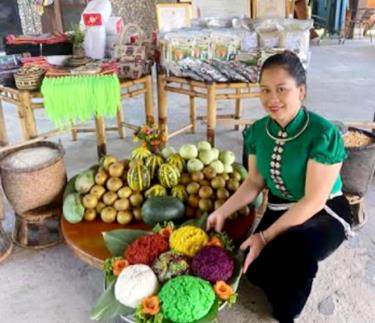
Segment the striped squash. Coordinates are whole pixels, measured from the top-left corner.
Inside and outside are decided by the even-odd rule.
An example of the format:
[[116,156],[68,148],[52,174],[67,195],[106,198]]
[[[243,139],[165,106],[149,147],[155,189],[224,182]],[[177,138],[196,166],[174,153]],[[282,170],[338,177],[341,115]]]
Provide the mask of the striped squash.
[[145,166],[149,169],[151,177],[152,180],[157,173],[157,172],[161,164],[163,164],[164,161],[162,157],[158,155],[152,155],[148,157],[147,157],[145,161]]
[[142,191],[150,187],[151,182],[150,173],[147,167],[143,165],[138,163],[131,167],[128,172],[127,177],[128,184],[130,188],[134,191]]
[[173,165],[168,163],[164,163],[159,167],[158,176],[160,184],[167,188],[171,188],[175,186],[179,183],[180,177],[180,173],[177,168]]
[[185,161],[179,154],[175,153],[176,154],[172,154],[167,160],[167,162],[173,165],[178,169],[181,174],[185,167]]

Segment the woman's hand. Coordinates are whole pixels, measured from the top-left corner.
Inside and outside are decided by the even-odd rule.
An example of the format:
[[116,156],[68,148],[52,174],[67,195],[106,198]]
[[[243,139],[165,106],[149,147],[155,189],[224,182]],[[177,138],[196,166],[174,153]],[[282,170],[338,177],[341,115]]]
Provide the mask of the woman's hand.
[[218,232],[221,232],[224,226],[225,221],[226,217],[218,210],[216,210],[212,213],[209,216],[207,220],[207,231],[209,231],[211,229],[213,229]]
[[260,234],[261,233],[257,233],[252,235],[241,244],[240,249],[244,250],[248,248],[249,248],[249,251],[246,257],[243,267],[243,273],[246,273],[247,270],[250,265],[259,255],[265,246],[265,243],[262,238]]

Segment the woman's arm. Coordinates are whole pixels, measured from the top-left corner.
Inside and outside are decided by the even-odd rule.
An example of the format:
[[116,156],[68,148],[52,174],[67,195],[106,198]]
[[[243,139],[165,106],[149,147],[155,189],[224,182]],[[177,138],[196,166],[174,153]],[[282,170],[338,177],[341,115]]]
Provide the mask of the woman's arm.
[[273,239],[279,234],[294,226],[304,223],[306,221],[323,208],[328,198],[339,173],[342,164],[338,163],[333,165],[327,165],[319,163],[313,160],[309,160],[307,167],[305,190],[305,196],[285,213],[265,231],[252,235],[241,244],[241,249],[245,249],[250,248],[245,260],[243,267],[243,271],[246,272],[249,266],[258,256],[267,243]]
[[223,205],[212,213],[209,217],[207,222],[208,224],[208,229],[213,228],[217,231],[221,231],[223,225],[226,218],[241,208],[247,205],[252,202],[263,189],[265,186],[264,180],[256,168],[256,159],[255,155],[249,155],[249,174],[245,181],[241,185],[238,189]]
[[317,162],[314,160],[309,160],[307,167],[305,187],[305,196],[294,205],[273,224],[269,228],[263,232],[265,238],[267,242],[273,239],[278,235],[291,227],[302,224],[310,218],[324,207],[328,199],[333,186],[339,174],[342,164],[340,163],[328,165]]

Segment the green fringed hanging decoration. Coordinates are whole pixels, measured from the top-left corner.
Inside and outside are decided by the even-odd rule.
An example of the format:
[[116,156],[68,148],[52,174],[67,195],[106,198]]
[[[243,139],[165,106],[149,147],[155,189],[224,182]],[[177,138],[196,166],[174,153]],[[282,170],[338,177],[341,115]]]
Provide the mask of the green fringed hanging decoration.
[[115,117],[118,108],[120,104],[120,83],[117,75],[94,75],[86,76],[68,76],[51,78],[44,78],[41,89],[44,99],[44,105],[48,116],[58,128],[67,128],[78,122],[85,122],[91,120],[94,116],[103,117]]

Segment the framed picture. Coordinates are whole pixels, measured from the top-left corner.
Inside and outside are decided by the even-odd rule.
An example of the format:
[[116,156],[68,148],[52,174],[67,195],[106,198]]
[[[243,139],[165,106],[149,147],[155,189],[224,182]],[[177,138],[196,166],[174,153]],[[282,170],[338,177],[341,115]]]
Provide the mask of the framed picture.
[[290,3],[294,3],[294,0],[251,0],[252,4],[251,8],[252,18],[261,18],[276,17],[285,18],[289,16]]
[[241,16],[245,15],[250,17],[251,6],[250,5],[250,0],[230,0],[232,1],[224,0],[192,0],[191,2],[195,13],[197,17],[212,17],[225,18],[233,16]]
[[190,27],[191,23],[192,15],[192,5],[189,3],[165,3],[156,5],[157,13],[157,20],[158,30],[161,32],[167,32],[173,29],[177,29],[185,27]]

